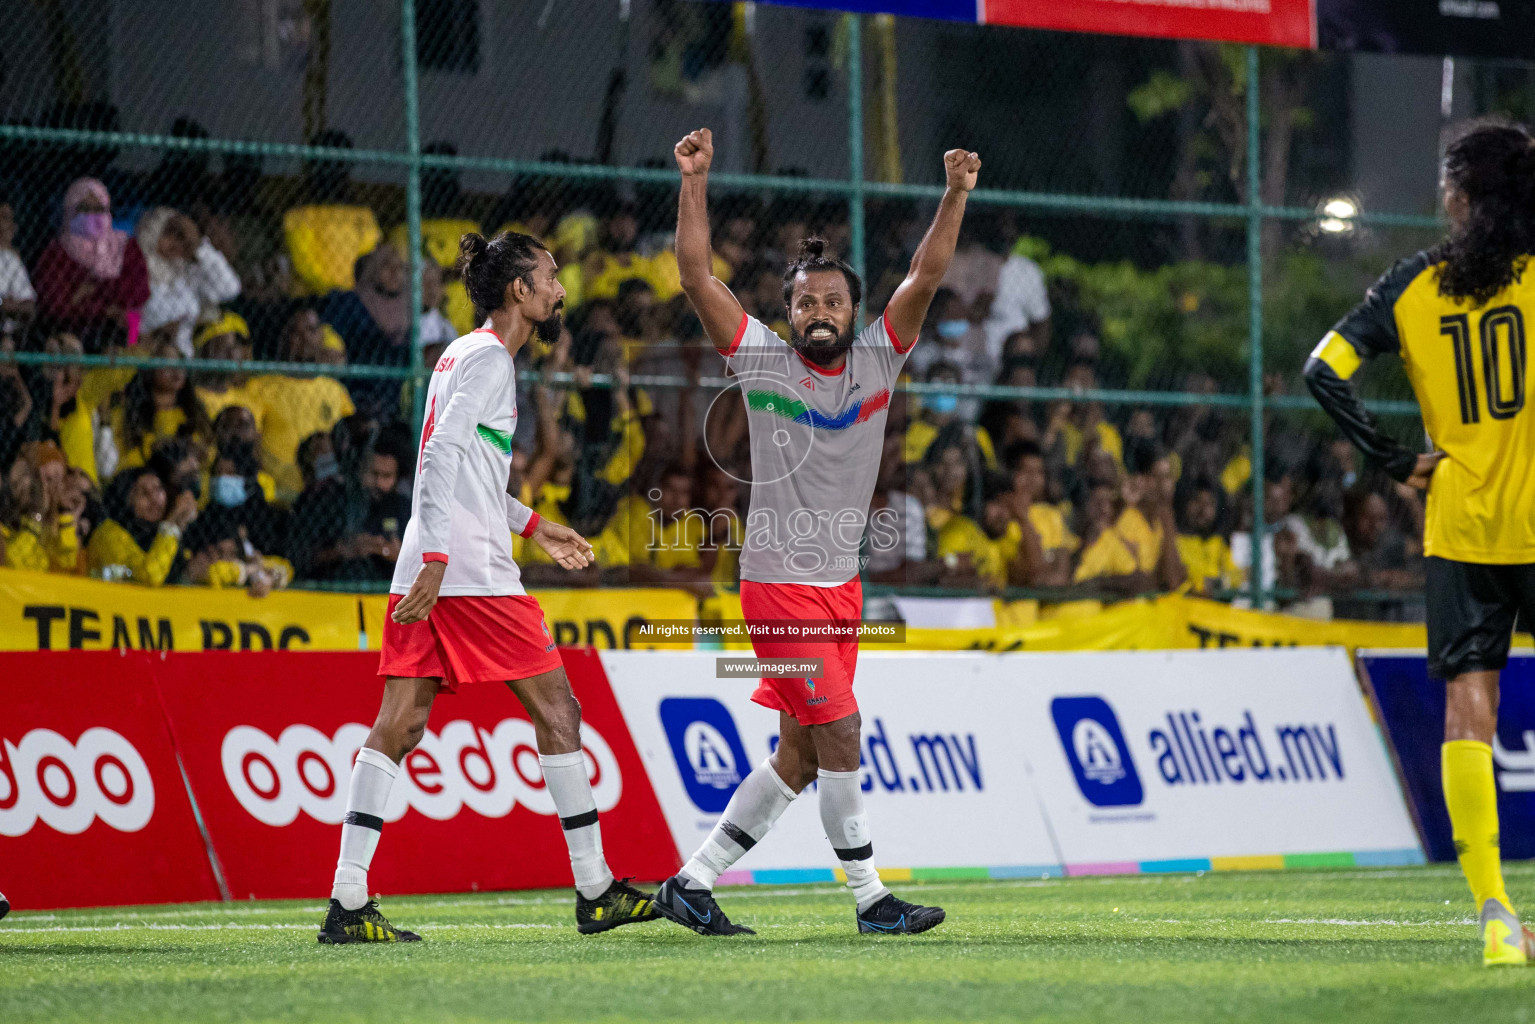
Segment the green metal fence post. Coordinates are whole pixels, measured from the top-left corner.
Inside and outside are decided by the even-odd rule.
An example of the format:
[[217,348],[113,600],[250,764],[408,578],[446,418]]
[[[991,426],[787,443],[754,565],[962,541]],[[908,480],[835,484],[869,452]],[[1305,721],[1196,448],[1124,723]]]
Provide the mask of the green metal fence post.
[[421,284],[421,158],[415,0],[401,0],[401,38],[405,125],[408,157],[406,189],[407,255],[411,319],[410,343],[414,388],[413,427],[419,436],[424,415],[426,374],[422,363],[421,330],[422,289]]
[[848,13],[848,49],[849,165],[850,262],[860,276],[866,278],[865,255],[865,241],[866,226],[864,200],[864,141],[861,15]]
[[1259,165],[1261,149],[1259,49],[1250,45],[1246,51],[1247,168],[1247,252],[1249,287],[1249,374],[1251,430],[1251,478],[1253,505],[1250,582],[1254,608],[1262,608],[1264,599],[1262,544],[1265,534],[1264,497],[1264,433],[1262,300],[1263,296],[1262,233],[1265,212],[1261,190],[1262,177]]

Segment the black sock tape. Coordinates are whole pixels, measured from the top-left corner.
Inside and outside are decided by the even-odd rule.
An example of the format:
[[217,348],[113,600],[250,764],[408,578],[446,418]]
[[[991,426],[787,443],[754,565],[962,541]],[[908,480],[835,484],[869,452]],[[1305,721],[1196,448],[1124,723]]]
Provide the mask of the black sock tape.
[[861,847],[850,849],[833,848],[833,852],[840,861],[855,861],[872,859],[873,853],[872,842]]
[[347,813],[344,820],[345,824],[369,828],[381,832],[384,819],[378,816],[353,811]]
[[722,832],[740,847],[745,852],[753,848],[757,841],[738,826],[731,822],[722,820],[719,826]]
[[599,820],[598,812],[595,808],[589,811],[560,819],[562,828],[567,831],[581,828],[597,824]]

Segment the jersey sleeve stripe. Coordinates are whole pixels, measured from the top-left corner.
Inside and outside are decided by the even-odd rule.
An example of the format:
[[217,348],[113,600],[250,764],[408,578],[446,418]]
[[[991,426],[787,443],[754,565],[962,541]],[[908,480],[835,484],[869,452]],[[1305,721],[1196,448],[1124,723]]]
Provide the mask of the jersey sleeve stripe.
[[899,353],[904,355],[915,344],[916,338],[913,338],[911,344],[903,345],[901,341],[892,327],[889,318],[889,310],[887,308],[882,315],[885,330],[895,349]]
[[1343,380],[1349,380],[1362,365],[1362,359],[1355,347],[1349,341],[1336,331],[1330,331],[1310,354],[1326,364]]
[[422,557],[423,563],[432,562],[440,562],[445,564],[449,562],[449,558],[447,554],[443,552],[428,551],[423,553]]
[[531,538],[538,526],[541,520],[540,514],[531,511],[527,523],[519,535],[523,538]]
[[733,339],[728,348],[721,349],[717,349],[721,354],[727,357],[734,355],[741,343],[747,329],[749,322],[749,315],[743,311],[740,323],[736,331]]

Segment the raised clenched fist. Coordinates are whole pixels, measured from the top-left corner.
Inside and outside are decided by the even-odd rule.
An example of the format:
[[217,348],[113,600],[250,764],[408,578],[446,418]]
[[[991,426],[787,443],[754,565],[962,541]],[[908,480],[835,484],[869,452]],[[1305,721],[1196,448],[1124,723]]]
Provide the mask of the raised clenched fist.
[[712,132],[707,127],[690,133],[677,143],[674,149],[674,155],[680,170],[684,176],[690,176],[704,174],[709,170],[713,155]]
[[977,153],[958,149],[945,152],[944,158],[947,187],[968,192],[975,187],[981,164],[981,160]]

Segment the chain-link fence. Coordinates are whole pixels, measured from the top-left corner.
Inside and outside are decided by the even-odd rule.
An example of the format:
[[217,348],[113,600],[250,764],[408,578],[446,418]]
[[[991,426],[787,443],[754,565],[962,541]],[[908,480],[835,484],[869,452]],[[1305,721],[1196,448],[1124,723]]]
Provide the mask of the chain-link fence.
[[[569,332],[523,358],[512,487],[532,506],[596,539],[601,569],[565,575],[527,544],[528,578],[541,585],[623,581],[709,588],[733,582],[748,479],[738,404],[683,295],[671,238],[676,206],[675,140],[700,125],[715,131],[711,208],[717,273],[761,322],[785,332],[781,268],[806,234],[820,234],[864,274],[869,319],[898,285],[942,192],[942,152],[963,145],[985,160],[958,253],[894,403],[876,504],[900,511],[901,542],[866,554],[865,579],[908,591],[1077,597],[1177,587],[1311,610],[1412,616],[1420,502],[1360,464],[1306,395],[1298,374],[1307,351],[1389,264],[1438,238],[1435,179],[1442,131],[1464,116],[1535,108],[1535,77],[1528,66],[1308,53],[1014,30],[753,4],[667,0],[501,4],[480,0],[236,0],[194,5],[38,0],[7,12],[0,86],[0,297],[9,359],[0,372],[7,564],[156,582],[377,587],[388,581],[409,505],[426,372],[445,343],[477,325],[453,263],[463,233],[516,227],[545,240],[561,265]],[[1422,432],[1401,368],[1381,363],[1363,379],[1379,414],[1417,444]]]

